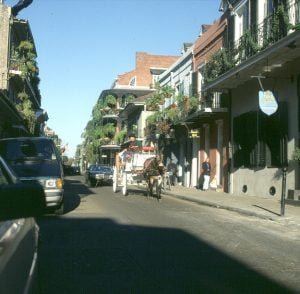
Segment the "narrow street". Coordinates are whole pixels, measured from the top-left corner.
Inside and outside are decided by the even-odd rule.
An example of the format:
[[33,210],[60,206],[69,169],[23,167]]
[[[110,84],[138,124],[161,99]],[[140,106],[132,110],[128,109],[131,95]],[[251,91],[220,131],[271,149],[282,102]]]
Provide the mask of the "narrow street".
[[38,220],[41,235],[40,254],[40,276],[42,293],[210,293],[295,293],[300,291],[300,241],[294,233],[286,231],[283,225],[269,221],[242,216],[235,213],[186,202],[166,196],[159,203],[155,198],[148,199],[138,190],[125,197],[118,193],[114,194],[110,186],[89,188],[83,184],[83,176],[73,176],[66,179],[66,211],[64,216],[60,217],[49,215]]

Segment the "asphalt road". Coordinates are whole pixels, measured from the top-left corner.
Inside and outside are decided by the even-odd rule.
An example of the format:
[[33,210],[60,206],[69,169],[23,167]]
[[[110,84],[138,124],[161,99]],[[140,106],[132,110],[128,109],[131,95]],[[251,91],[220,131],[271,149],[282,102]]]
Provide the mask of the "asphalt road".
[[298,232],[289,231],[280,223],[242,216],[232,212],[203,206],[175,199],[171,197],[163,197],[161,202],[153,198],[147,199],[142,191],[132,191],[129,196],[124,197],[120,193],[114,194],[110,186],[89,188],[83,184],[83,177],[67,177],[66,186],[66,214],[60,217],[48,215],[38,220],[41,235],[40,254],[40,278],[42,293],[198,293],[300,293],[300,236]]

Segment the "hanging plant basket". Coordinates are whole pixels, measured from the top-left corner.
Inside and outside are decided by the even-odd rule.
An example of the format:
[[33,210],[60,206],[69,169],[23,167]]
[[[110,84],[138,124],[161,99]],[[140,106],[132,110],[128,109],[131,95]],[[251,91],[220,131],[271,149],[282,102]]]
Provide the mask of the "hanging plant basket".
[[111,108],[114,108],[116,106],[117,102],[116,96],[115,98],[113,95],[109,95],[107,96],[106,96],[105,100],[105,104]]

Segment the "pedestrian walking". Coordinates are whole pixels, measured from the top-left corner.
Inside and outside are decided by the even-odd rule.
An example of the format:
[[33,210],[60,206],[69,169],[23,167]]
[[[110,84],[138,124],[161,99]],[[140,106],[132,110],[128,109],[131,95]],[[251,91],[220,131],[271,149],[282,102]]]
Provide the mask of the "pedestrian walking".
[[174,163],[172,159],[169,164],[167,166],[167,170],[169,173],[170,184],[173,186],[175,185],[175,183],[177,175],[177,167],[175,163]]
[[207,157],[205,161],[202,164],[202,168],[204,181],[203,182],[203,186],[202,190],[205,191],[207,190],[209,186],[210,176],[211,167],[209,157]]

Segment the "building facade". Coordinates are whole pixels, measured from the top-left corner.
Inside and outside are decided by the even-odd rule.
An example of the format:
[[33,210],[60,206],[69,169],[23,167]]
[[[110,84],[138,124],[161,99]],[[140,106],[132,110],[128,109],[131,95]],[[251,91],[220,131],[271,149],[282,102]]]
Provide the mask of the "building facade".
[[[227,39],[228,26],[227,21],[226,14],[223,14],[222,17],[209,26],[203,26],[202,33],[200,37],[196,40],[194,47],[194,56],[195,62],[194,70],[196,87],[200,103],[198,112],[192,116],[188,118],[188,122],[193,123],[193,128],[197,129],[200,135],[199,139],[198,164],[198,174],[200,177],[200,188],[202,181],[202,164],[208,156],[209,157],[211,166],[211,181],[214,187],[227,192],[228,190],[228,150],[229,128],[229,110],[228,95],[222,93],[218,91],[204,91],[203,86],[205,75],[203,68],[209,59],[219,50],[225,46]],[[196,156],[196,149],[193,154]]]
[[113,165],[115,161],[115,155],[120,149],[121,144],[127,137],[129,133],[133,133],[142,140],[144,135],[145,120],[150,113],[145,109],[145,100],[147,96],[155,91],[154,86],[160,73],[164,71],[173,63],[178,59],[178,56],[169,56],[150,54],[143,52],[137,52],[135,68],[132,70],[123,74],[120,74],[114,82],[110,89],[106,89],[102,91],[98,99],[97,104],[101,113],[96,126],[104,130],[109,124],[114,128],[114,132],[107,137],[105,141],[101,141],[98,148],[99,162],[107,163]]
[[[16,18],[12,14],[12,8],[0,3],[0,106],[1,111],[0,122],[0,137],[16,136],[30,134],[40,135],[43,131],[44,122],[48,119],[47,113],[41,108],[41,97],[38,85],[39,85],[38,69],[36,61],[36,51],[34,41],[28,21]],[[28,100],[31,106],[32,117],[24,117],[23,112],[16,109],[22,110],[22,103],[24,99]]]
[[280,197],[282,193],[282,178],[284,170],[287,169],[287,181],[288,197],[296,199],[299,186],[299,168],[297,162],[292,160],[293,149],[299,146],[299,83],[300,37],[298,29],[299,23],[299,1],[275,1],[267,0],[257,1],[250,0],[246,1],[222,1],[222,8],[227,11],[228,31],[228,39],[225,47],[218,52],[222,59],[224,66],[216,72],[209,71],[209,66],[217,62],[216,55],[209,61],[206,70],[207,75],[203,88],[205,92],[218,92],[228,95],[230,100],[230,122],[231,126],[229,144],[230,170],[229,184],[230,192],[239,195],[253,195],[267,197]]
[[[189,187],[190,185],[195,186],[197,185],[198,172],[194,167],[195,162],[193,160],[193,148],[197,150],[199,149],[199,145],[197,141],[194,142],[189,136],[189,130],[188,125],[183,121],[173,123],[172,127],[175,133],[175,138],[166,139],[164,162],[166,167],[171,161],[177,165],[178,173],[178,183]],[[194,65],[194,59],[193,44],[184,43],[181,57],[174,63],[163,73],[159,77],[159,83],[161,87],[171,87],[174,91],[171,97],[165,99],[164,103],[162,106],[162,110],[167,109],[174,106],[178,108],[178,103],[176,99],[179,95],[183,96],[188,101],[193,94],[192,91],[192,77]]]

